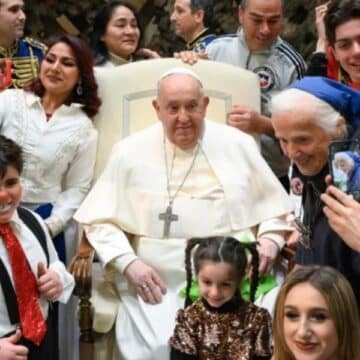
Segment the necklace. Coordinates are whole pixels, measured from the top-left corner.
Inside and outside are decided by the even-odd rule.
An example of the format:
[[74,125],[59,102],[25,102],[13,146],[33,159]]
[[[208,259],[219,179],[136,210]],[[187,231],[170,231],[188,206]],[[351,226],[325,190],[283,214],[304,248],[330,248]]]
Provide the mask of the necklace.
[[178,221],[179,216],[177,214],[173,214],[172,210],[172,206],[175,199],[185,182],[194,166],[197,156],[199,152],[200,145],[198,143],[191,162],[191,163],[182,180],[179,186],[175,191],[173,195],[171,195],[170,185],[174,164],[176,153],[176,147],[175,147],[171,163],[171,167],[169,172],[168,165],[165,139],[165,135],[163,140],[164,148],[164,158],[166,171],[167,187],[167,191],[169,202],[165,212],[159,214],[159,220],[164,221],[164,225],[163,234],[164,238],[169,237],[171,222]]
[[[320,196],[321,194],[316,185],[313,181],[308,181],[306,186],[307,192],[306,197],[310,197],[313,193],[312,199],[306,201],[310,201],[312,205],[311,210],[312,208],[311,214],[309,214],[305,220],[303,212],[305,204],[302,204],[299,215],[293,219],[296,230],[300,232],[301,235],[299,240],[302,245],[307,249],[312,249],[312,233],[316,218],[316,214],[317,214],[321,206]],[[310,209],[307,210],[310,211]]]

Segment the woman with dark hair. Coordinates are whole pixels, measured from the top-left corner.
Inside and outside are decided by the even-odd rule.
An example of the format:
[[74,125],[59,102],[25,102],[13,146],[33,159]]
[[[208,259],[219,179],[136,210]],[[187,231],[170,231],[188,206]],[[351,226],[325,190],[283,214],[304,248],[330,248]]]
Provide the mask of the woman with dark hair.
[[95,58],[95,65],[100,66],[115,66],[124,64],[134,60],[134,55],[146,58],[158,58],[159,56],[156,52],[149,49],[138,49],[139,43],[141,36],[141,30],[139,26],[139,21],[136,10],[132,5],[124,1],[114,0],[103,5],[95,17],[93,25],[93,31],[90,42]]
[[[45,219],[45,223],[52,237],[60,258],[64,262],[70,261],[76,249],[76,227],[71,218],[90,188],[95,161],[97,142],[97,133],[91,119],[98,112],[100,101],[97,92],[97,86],[93,72],[93,57],[90,49],[84,41],[71,35],[61,35],[50,38],[45,57],[41,64],[38,81],[26,90],[6,90],[0,93],[0,133],[15,141],[24,149],[24,169],[22,173],[23,197],[22,204],[36,211]],[[60,329],[66,329],[66,335],[70,339],[76,337],[70,329],[74,327],[72,323],[68,325],[61,322],[67,319],[60,314]],[[75,315],[67,309],[68,321]],[[63,355],[61,359],[68,359]]]
[[[270,360],[272,353],[271,324],[271,317],[267,310],[252,304],[254,300],[259,278],[258,274],[259,258],[256,248],[256,242],[248,243],[243,243],[232,237],[217,236],[204,238],[193,238],[188,241],[185,253],[185,263],[187,278],[185,309],[178,310],[173,334],[170,340],[171,351],[170,360],[224,359],[231,360],[237,359]],[[250,302],[245,300],[240,293],[240,287],[247,275],[247,271],[251,272]],[[193,303],[191,297],[191,290],[193,282],[193,272],[192,267],[194,267],[200,298]]]
[[305,359],[320,360],[360,360],[360,345],[359,340],[360,334],[359,315],[354,294],[348,281],[337,271],[330,267],[306,266],[297,269],[288,275],[278,295],[273,320],[273,333],[275,349],[273,360],[301,360]]

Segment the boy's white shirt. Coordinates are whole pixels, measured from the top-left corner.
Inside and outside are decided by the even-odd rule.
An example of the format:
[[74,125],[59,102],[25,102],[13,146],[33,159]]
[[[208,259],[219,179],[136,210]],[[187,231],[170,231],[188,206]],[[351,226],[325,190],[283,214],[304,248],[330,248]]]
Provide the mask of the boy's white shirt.
[[[32,271],[37,278],[37,271],[38,263],[43,262],[46,266],[47,264],[46,256],[38,240],[31,230],[25,225],[19,217],[17,211],[15,211],[10,221],[10,224],[15,234],[19,240],[24,250]],[[63,263],[59,260],[51,238],[50,237],[40,216],[35,213],[33,214],[38,220],[46,236],[47,247],[49,256],[49,263],[48,267],[53,270],[59,275],[63,285],[63,290],[60,296],[57,300],[63,303],[67,302],[71,295],[75,284],[73,276],[69,273],[67,271]],[[0,337],[5,335],[15,330],[18,325],[10,323],[7,309],[2,289],[0,286]],[[13,281],[11,269],[8,259],[7,251],[0,237],[0,257],[3,262],[11,280]],[[47,317],[49,302],[44,298],[40,298],[39,303],[45,318]]]

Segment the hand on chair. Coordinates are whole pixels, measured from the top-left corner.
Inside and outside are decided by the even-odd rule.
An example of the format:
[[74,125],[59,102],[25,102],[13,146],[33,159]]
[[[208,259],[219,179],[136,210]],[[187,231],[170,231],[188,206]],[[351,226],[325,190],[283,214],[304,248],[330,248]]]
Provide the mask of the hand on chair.
[[166,287],[163,281],[154,269],[143,262],[139,259],[137,259],[129,264],[124,271],[124,275],[137,292],[144,302],[152,304],[158,304],[162,302],[162,297],[166,292]]
[[259,122],[259,113],[250,107],[238,105],[234,105],[230,111],[227,115],[227,124],[247,133],[260,133],[258,126]]
[[182,60],[185,64],[193,65],[196,64],[199,59],[208,59],[208,58],[207,54],[204,51],[202,52],[197,53],[193,51],[179,51],[181,52],[176,52],[173,54],[174,58]]

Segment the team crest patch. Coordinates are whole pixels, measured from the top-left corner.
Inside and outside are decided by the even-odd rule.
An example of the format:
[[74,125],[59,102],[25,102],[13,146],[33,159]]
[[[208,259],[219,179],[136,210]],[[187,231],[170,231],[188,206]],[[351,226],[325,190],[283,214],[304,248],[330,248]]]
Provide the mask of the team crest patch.
[[252,71],[258,75],[260,79],[260,87],[262,92],[267,92],[271,90],[274,87],[275,83],[275,75],[273,71],[270,67],[265,66],[262,66],[258,67],[253,70]]

